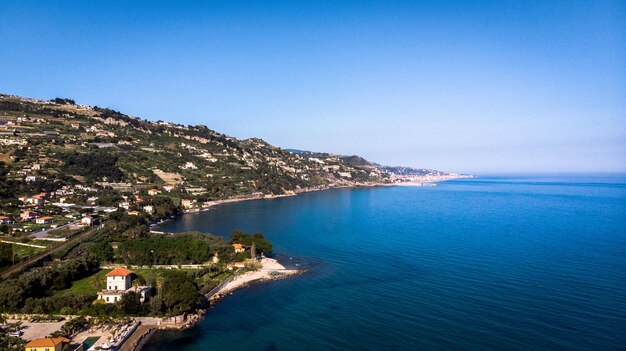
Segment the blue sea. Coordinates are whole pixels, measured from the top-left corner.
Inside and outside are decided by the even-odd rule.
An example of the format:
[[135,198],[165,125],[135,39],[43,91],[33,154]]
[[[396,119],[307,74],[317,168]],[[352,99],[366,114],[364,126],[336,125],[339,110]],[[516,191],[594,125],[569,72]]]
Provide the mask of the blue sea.
[[228,204],[211,211],[182,216],[162,228],[174,232],[197,230],[227,236],[235,229],[262,233],[272,242],[281,262],[309,269],[305,274],[284,280],[257,284],[229,295],[212,308],[200,325],[183,332],[166,332],[153,338],[146,350],[503,350],[626,350],[626,175],[527,175],[523,176],[489,176],[441,183],[436,187],[394,187],[329,190],[286,198]]

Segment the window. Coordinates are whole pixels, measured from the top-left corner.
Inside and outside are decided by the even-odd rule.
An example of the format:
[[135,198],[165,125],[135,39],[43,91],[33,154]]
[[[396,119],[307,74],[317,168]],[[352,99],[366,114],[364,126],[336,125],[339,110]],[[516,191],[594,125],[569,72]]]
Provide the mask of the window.
[[108,303],[109,301],[109,297],[107,295],[106,300]]

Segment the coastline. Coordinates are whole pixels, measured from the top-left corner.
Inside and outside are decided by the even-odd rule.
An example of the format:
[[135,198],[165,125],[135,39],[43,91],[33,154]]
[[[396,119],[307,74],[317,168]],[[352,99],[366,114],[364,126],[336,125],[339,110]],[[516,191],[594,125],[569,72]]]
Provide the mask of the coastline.
[[[274,199],[294,196],[305,193],[337,189],[386,187],[397,186],[425,186],[429,187],[436,186],[437,183],[450,180],[475,178],[471,175],[452,174],[441,176],[418,176],[414,177],[404,176],[393,177],[391,182],[383,182],[361,183],[335,185],[314,187],[291,190],[283,194],[257,194],[238,196],[219,200],[207,201],[200,207],[192,209],[184,210],[182,214],[196,213],[207,211],[215,207],[225,204],[235,203],[254,200],[270,200]],[[170,220],[169,219],[159,223],[152,224],[152,226],[157,226]]]
[[[222,286],[217,287],[206,295],[208,303],[208,307],[200,309],[194,313],[180,325],[163,326],[162,324],[150,325],[142,325],[135,333],[142,329],[142,332],[132,345],[122,345],[121,351],[141,351],[149,341],[151,337],[160,331],[173,330],[181,331],[192,327],[203,319],[211,305],[238,289],[244,288],[255,282],[262,282],[287,278],[287,277],[304,273],[307,270],[291,270],[287,269],[275,259],[265,257],[262,262],[264,268],[254,271],[247,271],[240,275],[236,274]],[[207,211],[224,204],[255,200],[268,200],[299,195],[304,193],[345,188],[366,188],[400,186],[425,186],[430,187],[435,186],[439,182],[456,179],[473,178],[473,176],[455,175],[415,178],[396,178],[396,182],[384,183],[366,183],[308,188],[300,189],[278,195],[256,194],[206,202],[200,208],[185,210],[182,215]],[[158,223],[152,224],[150,228],[160,225],[170,220],[170,219]]]
[[[224,282],[205,295],[208,305],[199,309],[193,313],[184,316],[180,323],[176,317],[165,319],[146,317],[138,317],[137,320],[142,322],[132,336],[120,347],[120,351],[141,351],[149,341],[151,337],[159,332],[168,331],[182,331],[191,328],[201,321],[206,315],[210,307],[226,296],[233,294],[234,291],[248,286],[253,283],[264,282],[283,279],[306,272],[306,270],[288,269],[273,258],[264,257],[261,261],[262,267],[256,270],[241,272],[241,269]],[[173,323],[168,323],[169,320],[173,320]]]

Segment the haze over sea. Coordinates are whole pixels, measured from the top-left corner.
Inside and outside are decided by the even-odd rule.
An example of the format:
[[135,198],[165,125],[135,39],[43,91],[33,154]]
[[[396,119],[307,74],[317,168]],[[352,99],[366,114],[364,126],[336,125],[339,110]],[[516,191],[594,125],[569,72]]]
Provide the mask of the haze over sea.
[[626,344],[626,176],[622,175],[492,176],[441,183],[436,187],[397,187],[332,190],[273,200],[228,204],[207,212],[186,215],[163,226],[164,231],[207,231],[226,236],[234,229],[264,233],[284,263],[298,263],[309,271],[295,278],[253,285],[221,300],[199,325],[185,332],[167,332],[152,339],[147,350],[409,350],[623,350]]

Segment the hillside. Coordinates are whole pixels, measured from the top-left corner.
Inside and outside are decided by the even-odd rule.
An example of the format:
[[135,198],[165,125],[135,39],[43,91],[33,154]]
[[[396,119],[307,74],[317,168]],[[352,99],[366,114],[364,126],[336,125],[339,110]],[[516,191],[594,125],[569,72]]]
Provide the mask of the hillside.
[[166,189],[175,194],[189,196],[199,200],[211,200],[257,194],[277,195],[314,188],[340,186],[351,186],[388,181],[389,175],[381,169],[367,164],[354,163],[332,155],[309,157],[292,153],[271,145],[259,139],[240,140],[214,131],[204,126],[185,126],[162,121],[150,122],[105,108],[79,105],[68,99],[56,99],[52,101],[35,100],[0,94],[0,161],[4,161],[7,179],[20,180],[39,185],[46,190],[76,182],[127,191],[155,188]]

